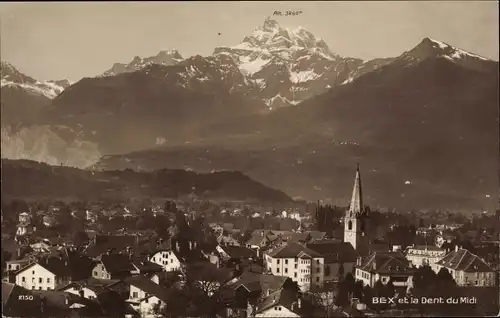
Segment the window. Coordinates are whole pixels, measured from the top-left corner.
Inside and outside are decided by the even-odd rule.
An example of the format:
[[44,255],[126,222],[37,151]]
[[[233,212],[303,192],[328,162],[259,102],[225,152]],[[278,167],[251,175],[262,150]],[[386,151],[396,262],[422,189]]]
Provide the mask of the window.
[[149,300],[147,297],[144,301],[146,302],[144,303],[148,303],[148,299]]
[[285,273],[288,273],[288,269],[286,267],[284,270]]
[[50,278],[47,278],[46,281],[48,283],[50,283]]
[[278,311],[281,311],[281,307],[278,307]]
[[317,273],[320,273],[320,267],[317,267],[316,270]]
[[50,289],[51,291],[51,287],[47,287],[48,292]]
[[42,283],[42,278],[40,277],[38,281],[40,282],[38,283]]
[[170,259],[170,263],[173,263],[173,259]]
[[276,271],[278,274],[280,271],[280,269],[278,267]]
[[97,271],[93,271],[93,274],[94,276],[98,276],[98,272]]
[[348,225],[348,230],[352,230],[352,222],[353,221],[349,220]]
[[297,272],[295,272],[294,275],[295,278],[297,278]]
[[43,287],[39,286],[39,290],[42,290],[42,288]]
[[137,292],[133,292],[132,294],[132,298],[138,298],[138,293]]
[[316,277],[316,282],[319,282],[320,278],[318,277]]
[[26,282],[26,281],[25,277],[22,277],[22,282]]
[[277,264],[280,264],[280,259],[277,259]]
[[320,260],[318,258],[316,261],[317,264],[320,264]]
[[35,273],[34,269],[32,272],[33,276]]
[[295,264],[294,268],[297,269],[297,266],[299,265]]
[[288,259],[285,259],[285,263],[287,266],[288,262]]
[[152,262],[156,262],[155,257],[153,257],[152,260]]

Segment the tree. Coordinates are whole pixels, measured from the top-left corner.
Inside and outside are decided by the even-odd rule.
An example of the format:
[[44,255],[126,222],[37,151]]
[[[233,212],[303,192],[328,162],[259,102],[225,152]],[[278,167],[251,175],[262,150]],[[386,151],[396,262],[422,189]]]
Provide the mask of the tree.
[[392,279],[392,277],[386,285],[385,284],[385,289],[384,293],[386,297],[394,297],[395,295],[395,287],[393,283]]
[[438,286],[444,289],[446,288],[455,287],[456,283],[454,279],[450,273],[446,268],[442,267],[439,271],[436,278],[437,278],[437,282]]
[[353,297],[361,300],[362,298],[363,300],[363,290],[364,286],[363,282],[358,280],[358,281],[355,282],[353,289]]
[[354,276],[350,273],[348,273],[343,280],[340,281],[338,290],[337,291],[336,304],[339,306],[344,306],[348,305],[354,291],[355,281]]
[[335,294],[333,291],[329,290],[325,290],[323,291],[317,291],[310,294],[312,298],[313,303],[315,307],[319,308],[323,311],[324,315],[324,317],[330,317],[331,314],[336,307],[336,299]]
[[414,286],[412,292],[417,296],[423,296],[429,294],[429,290],[435,285],[436,281],[436,273],[432,270],[430,266],[426,265],[418,268],[415,272],[413,278],[413,284]]
[[344,276],[344,270],[345,272],[344,265],[345,264],[341,263],[338,270],[338,276],[339,280],[342,280]]

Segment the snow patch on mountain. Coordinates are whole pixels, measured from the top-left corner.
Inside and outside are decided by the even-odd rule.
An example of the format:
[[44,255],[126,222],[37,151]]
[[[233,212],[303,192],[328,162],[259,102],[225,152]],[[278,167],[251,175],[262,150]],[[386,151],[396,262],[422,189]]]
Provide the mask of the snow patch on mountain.
[[1,62],[1,77],[0,86],[2,87],[19,88],[33,94],[44,96],[50,99],[54,99],[68,87],[72,84],[66,80],[58,81],[45,81],[41,82],[30,77],[22,73],[11,64],[7,62]]
[[271,59],[263,59],[260,57],[255,58],[257,59],[251,60],[250,59],[250,58],[245,57],[241,59],[240,58],[241,63],[239,67],[243,72],[246,75],[251,75],[261,70],[263,66],[269,63]]
[[477,58],[486,61],[490,60],[486,58],[476,54],[472,53],[466,51],[452,46],[443,42],[430,38],[428,38],[431,42],[437,45],[440,49],[444,50],[448,50],[452,51],[446,56],[448,56],[455,59],[461,59],[469,57]]
[[120,75],[118,74],[133,72],[141,70],[152,64],[164,65],[165,66],[174,65],[185,60],[178,51],[173,49],[174,50],[169,50],[161,51],[155,56],[143,58],[136,56],[128,64],[122,63],[115,63],[112,68],[100,75],[100,77],[113,76]]
[[308,71],[294,72],[290,72],[291,80],[293,83],[297,83],[306,82],[312,80],[314,80],[321,76],[321,75],[314,73],[314,71],[312,70],[306,70]]

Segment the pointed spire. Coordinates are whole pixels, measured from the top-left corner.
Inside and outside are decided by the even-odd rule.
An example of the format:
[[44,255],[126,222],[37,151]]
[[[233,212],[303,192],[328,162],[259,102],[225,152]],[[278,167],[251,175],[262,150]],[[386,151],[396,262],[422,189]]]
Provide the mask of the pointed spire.
[[357,163],[357,167],[352,196],[349,209],[349,215],[354,214],[352,215],[357,215],[362,213],[364,209],[362,198],[362,192],[361,179],[360,172],[359,163]]

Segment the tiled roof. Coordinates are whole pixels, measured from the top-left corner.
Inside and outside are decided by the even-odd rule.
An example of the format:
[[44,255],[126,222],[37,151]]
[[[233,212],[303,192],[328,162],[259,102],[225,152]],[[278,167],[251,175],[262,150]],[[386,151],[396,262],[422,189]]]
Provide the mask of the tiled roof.
[[141,274],[152,273],[158,273],[163,271],[163,267],[155,263],[145,260],[147,261],[141,260],[133,260],[132,262],[139,270]]
[[351,262],[355,263],[358,257],[358,255],[351,244],[347,242],[329,241],[323,242],[319,241],[312,243],[305,246],[310,249],[315,251],[320,254],[325,258],[325,263],[346,263]]
[[219,268],[215,265],[206,261],[201,261],[203,262],[199,262],[193,263],[188,265],[187,270],[190,275],[190,278],[194,280],[205,281],[215,281],[221,284],[227,283],[233,276],[233,271],[226,268]]
[[281,289],[277,291],[264,298],[258,303],[256,313],[261,313],[266,310],[275,306],[282,306],[301,317],[313,316],[312,308],[305,308],[304,300],[300,301],[304,304],[300,307],[297,301],[298,298],[296,293],[286,289]]
[[221,246],[222,250],[228,254],[230,258],[238,259],[243,258],[249,258],[256,257],[256,255],[254,251],[248,248],[241,246]]
[[275,291],[281,289],[287,280],[291,279],[284,276],[277,276],[273,275],[256,273],[248,272],[244,272],[235,282],[231,284],[236,289],[242,286],[246,288],[249,292],[256,291],[264,291],[268,290]]
[[91,257],[96,257],[107,252],[109,250],[120,251],[124,250],[128,247],[134,248],[137,246],[138,240],[137,236],[127,235],[96,235],[93,241],[85,251],[86,254]]
[[297,243],[292,242],[284,245],[271,252],[270,256],[274,258],[292,258],[299,257],[304,258],[322,257],[322,255],[317,252]]
[[375,252],[369,256],[366,262],[359,268],[364,271],[377,273],[382,274],[410,273],[412,270],[407,259],[406,259],[402,253],[398,252],[389,252],[383,253],[379,252]]
[[60,258],[52,257],[42,258],[23,267],[18,270],[13,274],[17,275],[37,264],[41,266],[49,271],[59,277],[71,277],[71,269],[67,261]]
[[472,272],[493,272],[493,269],[489,266],[481,259],[476,255],[472,253],[465,249],[460,249],[457,251],[453,251],[449,253],[436,263],[438,265],[444,266],[444,267],[459,271]]
[[112,274],[117,274],[126,273],[135,270],[135,268],[132,263],[128,255],[120,254],[112,254],[108,255],[106,254],[101,256],[101,261],[107,271]]
[[312,241],[321,240],[326,236],[326,232],[314,231],[304,231],[306,232],[298,233],[294,233],[289,241],[294,242],[308,242]]

